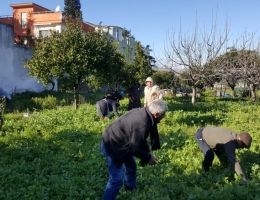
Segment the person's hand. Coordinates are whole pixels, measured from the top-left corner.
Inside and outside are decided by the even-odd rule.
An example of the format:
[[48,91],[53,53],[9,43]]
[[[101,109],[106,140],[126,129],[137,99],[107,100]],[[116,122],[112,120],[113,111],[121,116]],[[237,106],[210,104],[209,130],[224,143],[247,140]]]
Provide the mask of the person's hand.
[[151,157],[149,161],[147,162],[151,165],[153,165],[157,164],[157,160],[158,160],[155,156],[151,154]]
[[147,105],[147,103],[145,103],[144,106],[145,108]]

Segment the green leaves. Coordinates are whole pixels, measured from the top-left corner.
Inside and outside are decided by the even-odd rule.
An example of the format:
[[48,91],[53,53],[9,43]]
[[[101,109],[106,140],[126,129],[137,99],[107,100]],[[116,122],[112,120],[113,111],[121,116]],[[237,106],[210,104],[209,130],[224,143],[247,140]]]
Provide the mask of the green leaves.
[[[121,200],[128,199],[138,200],[149,199],[159,200],[184,199],[247,199],[251,200],[259,199],[260,189],[259,145],[260,137],[258,133],[260,129],[259,116],[260,108],[258,103],[252,103],[235,101],[231,102],[215,101],[209,100],[193,105],[182,98],[164,97],[169,107],[166,117],[158,126],[162,148],[152,153],[158,158],[159,164],[154,166],[146,165],[140,166],[137,158],[137,190],[131,193],[127,192],[122,188],[117,198]],[[70,107],[62,107],[57,102],[54,95],[47,95],[43,98],[33,97],[34,103],[43,105],[44,109],[36,113],[29,113],[29,117],[24,118],[22,113],[15,114],[9,113],[5,115],[5,123],[0,135],[0,151],[1,155],[0,166],[0,199],[73,199],[101,199],[108,179],[108,173],[105,158],[100,151],[101,135],[104,130],[115,118],[105,121],[99,121],[94,103],[99,98],[98,94],[92,93],[86,97],[91,103],[81,105],[76,112]],[[208,173],[203,173],[201,169],[201,163],[203,159],[203,154],[195,142],[194,134],[202,124],[215,125],[229,128],[237,132],[249,130],[253,137],[253,142],[250,150],[237,150],[237,157],[248,179],[247,185],[242,183],[241,176],[236,175],[232,166],[220,167],[218,159],[214,160],[212,170]],[[121,113],[127,112],[128,98],[120,102],[122,108]]]
[[81,5],[80,0],[64,0],[64,13],[66,16],[75,18],[82,17]]
[[[29,76],[38,78],[44,85],[53,84],[55,79],[58,80],[58,89],[61,91],[73,90],[75,94],[75,103],[77,99],[79,83],[84,81],[96,88],[103,84],[111,84],[118,81],[118,75],[125,63],[123,56],[117,51],[117,47],[114,42],[106,36],[100,33],[91,31],[86,33],[83,32],[82,25],[82,21],[79,19],[66,18],[66,29],[61,32],[62,33],[51,31],[51,36],[44,38],[40,38],[35,41],[34,53],[30,60],[25,62],[24,67],[29,69]],[[92,77],[95,81],[89,81],[89,77]]]

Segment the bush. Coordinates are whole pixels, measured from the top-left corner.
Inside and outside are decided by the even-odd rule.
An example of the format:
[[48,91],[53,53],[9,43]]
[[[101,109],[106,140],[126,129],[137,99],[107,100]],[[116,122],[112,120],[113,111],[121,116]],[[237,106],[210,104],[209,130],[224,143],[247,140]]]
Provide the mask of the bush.
[[210,89],[206,89],[206,90],[202,92],[202,96],[207,97],[213,97],[214,95],[214,90]]
[[43,108],[49,108],[49,109],[57,107],[59,104],[59,103],[56,97],[52,96],[53,95],[48,95],[48,96],[44,98],[40,98],[38,97],[32,98],[33,102],[38,106],[42,107]]

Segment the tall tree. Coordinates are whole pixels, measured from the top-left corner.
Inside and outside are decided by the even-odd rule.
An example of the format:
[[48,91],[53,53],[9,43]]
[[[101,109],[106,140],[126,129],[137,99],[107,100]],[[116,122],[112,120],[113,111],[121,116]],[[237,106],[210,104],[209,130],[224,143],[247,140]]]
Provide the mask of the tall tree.
[[64,6],[65,4],[64,11],[64,12],[66,16],[70,16],[74,18],[82,17],[81,5],[80,0],[64,0]]
[[137,69],[136,78],[140,81],[138,82],[142,85],[147,77],[151,75],[152,75],[153,72],[152,67],[150,62],[151,60],[149,59],[151,59],[150,55],[145,54],[144,48],[141,43],[137,41],[135,46],[135,56],[134,63]]
[[144,48],[141,43],[141,42],[136,41],[138,42],[135,42],[135,56],[133,62],[126,62],[123,67],[119,74],[118,72],[120,83],[126,88],[126,89],[132,85],[138,86],[142,85],[147,77],[152,75],[153,71],[151,66],[150,63],[149,56],[145,55],[144,50]]
[[236,88],[239,81],[244,81],[244,86],[247,85],[250,87],[252,96],[252,101],[255,101],[257,97],[256,94],[256,90],[260,83],[260,63],[259,46],[259,42],[255,41],[254,37],[256,33],[249,34],[245,32],[242,36],[238,37],[236,46],[229,47],[227,52],[221,55],[210,64],[215,67],[213,67],[214,72],[213,73],[219,77],[220,77],[226,81],[228,85],[232,90],[232,96],[235,96],[235,86]]
[[101,77],[109,76],[108,73],[114,68],[113,64],[118,61],[119,57],[113,41],[107,39],[107,37],[97,32],[91,32],[83,33],[81,20],[77,21],[66,21],[66,30],[61,32],[62,33],[52,32],[51,37],[41,38],[35,42],[34,54],[29,61],[25,62],[25,68],[29,68],[29,75],[37,78],[46,85],[50,83],[53,78],[57,78],[59,82],[59,89],[69,89],[73,87],[75,92],[74,99],[75,110],[77,108],[78,94],[78,89],[79,83],[92,75],[97,75]]
[[123,28],[122,32],[122,36],[125,37],[133,37],[135,36],[131,35],[131,30],[127,30],[126,28]]
[[[226,81],[227,85],[231,88],[232,92],[232,97],[236,96],[235,95],[235,88],[238,82],[242,77],[241,69],[241,65],[239,64],[240,54],[236,49],[232,48],[231,49],[231,50],[221,55],[217,58],[210,64],[214,66],[214,71],[213,73],[219,77],[221,77],[221,79]],[[220,67],[215,67],[218,66]]]
[[255,37],[256,33],[248,34],[249,33],[244,33],[241,40],[244,41],[240,45],[240,49],[238,52],[239,56],[238,54],[237,64],[241,67],[241,71],[242,79],[246,82],[249,87],[251,91],[251,95],[252,101],[256,101],[257,99],[257,88],[259,88],[260,84],[260,46],[259,39],[255,39]]
[[125,59],[123,54],[119,53],[117,50],[117,44],[112,41],[113,40],[108,40],[110,47],[112,47],[109,52],[108,49],[103,53],[107,54],[105,56],[110,58],[106,64],[107,65],[103,67],[98,70],[94,70],[91,74],[84,79],[84,81],[88,83],[89,86],[96,89],[100,88],[100,86],[105,85],[103,84],[108,85],[111,90],[116,91],[122,86],[123,69],[126,63]]

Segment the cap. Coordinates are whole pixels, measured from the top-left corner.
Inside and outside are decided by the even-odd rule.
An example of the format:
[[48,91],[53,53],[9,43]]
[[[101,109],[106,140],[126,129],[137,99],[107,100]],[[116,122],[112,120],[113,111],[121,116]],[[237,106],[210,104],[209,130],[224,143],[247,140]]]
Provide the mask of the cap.
[[145,83],[148,82],[149,82],[153,83],[153,79],[150,77],[148,77],[145,82]]
[[249,149],[251,145],[252,139],[252,137],[248,134],[250,133],[245,132],[241,132],[243,133],[239,134],[240,140],[244,143],[245,147],[245,148]]

